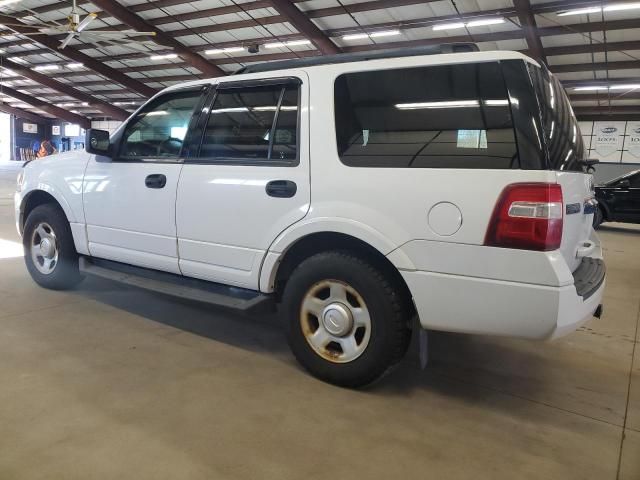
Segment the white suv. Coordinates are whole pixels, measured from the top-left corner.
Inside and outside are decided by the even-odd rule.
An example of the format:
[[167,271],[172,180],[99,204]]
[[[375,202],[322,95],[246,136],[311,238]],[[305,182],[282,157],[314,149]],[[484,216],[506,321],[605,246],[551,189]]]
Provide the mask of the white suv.
[[71,288],[86,274],[96,274],[153,290],[248,311],[280,302],[285,315],[289,341],[296,358],[313,374],[336,385],[359,386],[375,380],[404,355],[413,328],[543,339],[564,335],[601,311],[605,272],[599,243],[591,227],[595,203],[580,131],[561,84],[534,60],[515,52],[443,52],[442,47],[315,58],[250,66],[237,75],[182,84],[162,90],[129,118],[113,135],[94,129],[87,131],[87,151],[62,154],[27,164],[19,177],[15,205],[18,229],[24,237],[26,265],[35,281],[46,288]]

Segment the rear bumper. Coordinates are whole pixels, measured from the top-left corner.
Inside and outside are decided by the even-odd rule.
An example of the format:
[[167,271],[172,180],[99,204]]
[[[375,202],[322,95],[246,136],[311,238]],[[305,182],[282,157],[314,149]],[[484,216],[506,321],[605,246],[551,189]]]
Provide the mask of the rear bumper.
[[578,294],[574,285],[557,287],[478,278],[420,271],[401,272],[413,296],[422,327],[428,329],[468,333],[507,336],[534,339],[546,339],[555,338],[568,334],[590,319],[602,301],[605,285],[604,278],[587,299]]

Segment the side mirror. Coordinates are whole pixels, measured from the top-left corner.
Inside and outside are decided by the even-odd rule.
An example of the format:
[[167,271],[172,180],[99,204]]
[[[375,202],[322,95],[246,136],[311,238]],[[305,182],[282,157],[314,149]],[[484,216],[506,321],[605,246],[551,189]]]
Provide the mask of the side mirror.
[[102,130],[90,128],[91,129],[86,130],[85,143],[87,152],[93,154],[103,156],[110,156],[111,154],[109,132]]
[[628,179],[624,179],[619,182],[618,181],[617,187],[622,188],[630,188],[631,184],[629,180]]

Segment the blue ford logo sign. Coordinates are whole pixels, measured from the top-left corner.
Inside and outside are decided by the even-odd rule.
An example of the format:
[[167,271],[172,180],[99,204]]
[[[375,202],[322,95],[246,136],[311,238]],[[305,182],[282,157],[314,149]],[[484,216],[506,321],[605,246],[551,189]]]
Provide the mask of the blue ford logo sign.
[[601,129],[601,132],[605,134],[609,134],[617,132],[618,129],[615,127],[605,127]]

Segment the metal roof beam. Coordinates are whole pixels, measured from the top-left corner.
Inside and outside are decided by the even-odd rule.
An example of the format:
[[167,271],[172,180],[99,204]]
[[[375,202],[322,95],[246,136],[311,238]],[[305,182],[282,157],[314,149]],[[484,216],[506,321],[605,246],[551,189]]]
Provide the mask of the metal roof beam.
[[318,27],[301,11],[289,0],[269,0],[280,14],[286,18],[297,30],[305,35],[314,45],[318,50],[324,54],[335,54],[341,51],[325,34],[322,30]]
[[513,0],[522,31],[523,31],[529,50],[535,59],[546,64],[547,62],[540,36],[538,34],[538,29],[531,5],[529,0]]
[[51,119],[46,118],[35,113],[31,112],[0,102],[0,111],[5,113],[10,114],[23,119],[39,123],[44,122],[48,123]]
[[571,55],[585,53],[591,53],[620,51],[631,50],[640,50],[640,41],[622,41],[620,42],[613,42],[588,44],[564,46],[550,47],[545,48],[545,52],[548,56]]
[[635,115],[640,114],[640,104],[636,105],[612,106],[598,106],[578,107],[574,107],[574,113],[578,116],[583,115],[594,114],[599,115],[620,114]]
[[91,123],[89,118],[79,115],[39,99],[30,95],[25,94],[7,86],[3,86],[2,89],[3,94],[30,105],[51,115],[60,119],[79,125],[83,128],[90,128]]
[[[157,92],[153,89],[148,87],[134,79],[112,68],[107,66],[101,61],[87,55],[73,48],[68,46],[61,50],[59,50],[60,43],[44,34],[31,37],[34,41],[43,45],[49,49],[76,62],[82,63],[87,67],[115,82],[123,85],[130,89],[149,97]],[[25,27],[15,26],[15,20],[5,15],[0,14],[0,23],[4,24],[9,23],[14,25],[9,28],[18,33],[32,33],[32,29]]]
[[155,43],[170,48],[184,60],[191,65],[206,75],[215,77],[225,75],[224,71],[209,62],[204,58],[173,38],[175,36],[172,32],[168,33],[161,30],[134,13],[124,6],[114,0],[91,0],[93,4],[110,14],[121,22],[138,31],[152,31],[156,33],[153,39]]
[[564,73],[603,70],[615,70],[636,69],[640,69],[640,60],[630,60],[628,61],[606,62],[585,63],[579,64],[571,64],[553,65],[549,66],[552,72],[557,73]]
[[0,54],[0,61],[4,67],[12,70],[22,76],[30,79],[42,85],[86,103],[93,107],[117,120],[123,120],[129,117],[128,112],[111,104],[97,99],[66,84],[57,81],[51,77],[35,71],[28,67],[11,61]]
[[608,102],[609,100],[613,101],[618,100],[640,100],[640,91],[615,91],[608,95],[607,91],[589,93],[570,91],[572,92],[568,92],[569,97],[572,102],[585,101],[604,101]]

